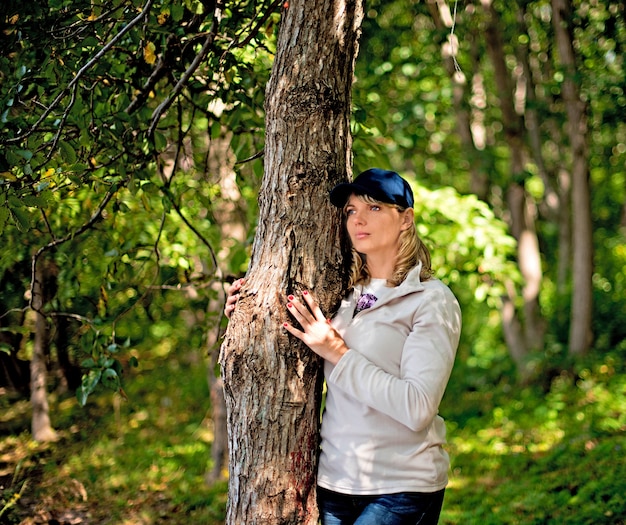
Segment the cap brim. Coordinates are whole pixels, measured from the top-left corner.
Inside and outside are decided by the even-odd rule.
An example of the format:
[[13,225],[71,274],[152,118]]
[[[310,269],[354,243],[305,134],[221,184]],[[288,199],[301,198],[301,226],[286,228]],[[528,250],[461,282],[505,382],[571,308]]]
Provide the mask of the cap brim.
[[395,203],[384,193],[375,189],[359,185],[357,181],[352,183],[340,183],[331,190],[330,195],[330,200],[333,205],[340,208],[343,208],[352,194],[359,195],[367,195],[381,202],[393,204]]
[[333,188],[330,193],[330,203],[337,207],[343,208],[347,201],[350,195],[355,192],[355,185],[351,183],[340,183]]

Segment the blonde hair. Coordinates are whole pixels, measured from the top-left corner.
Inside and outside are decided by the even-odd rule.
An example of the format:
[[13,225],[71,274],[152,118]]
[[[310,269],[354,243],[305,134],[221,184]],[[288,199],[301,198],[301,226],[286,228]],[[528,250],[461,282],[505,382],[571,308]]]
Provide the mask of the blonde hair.
[[[400,285],[405,279],[410,270],[414,268],[421,261],[422,265],[420,273],[420,279],[426,282],[432,275],[430,252],[418,235],[414,221],[411,221],[410,227],[400,233],[398,252],[392,276],[387,282],[388,286],[394,287]],[[371,278],[367,267],[366,256],[358,252],[352,246],[352,259],[350,271],[349,290],[358,284],[366,284]],[[375,204],[395,208],[401,213],[407,209],[400,206],[379,201],[367,195],[357,195],[360,199],[369,204]],[[344,205],[344,217],[346,208]]]

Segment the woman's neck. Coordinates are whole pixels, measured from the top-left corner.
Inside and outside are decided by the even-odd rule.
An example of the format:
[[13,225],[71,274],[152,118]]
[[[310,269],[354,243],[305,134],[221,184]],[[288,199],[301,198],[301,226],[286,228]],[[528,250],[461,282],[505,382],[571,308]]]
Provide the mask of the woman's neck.
[[370,278],[375,279],[384,279],[389,280],[393,275],[395,267],[395,257],[385,258],[377,258],[368,256],[366,262]]

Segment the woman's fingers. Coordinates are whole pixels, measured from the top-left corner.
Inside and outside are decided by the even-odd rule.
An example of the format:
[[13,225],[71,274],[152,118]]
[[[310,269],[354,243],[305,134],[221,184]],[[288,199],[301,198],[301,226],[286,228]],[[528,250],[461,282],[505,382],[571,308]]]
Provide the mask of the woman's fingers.
[[324,316],[315,299],[309,292],[303,291],[304,303],[296,299],[293,295],[289,295],[287,306],[288,310],[295,320],[300,324],[301,330],[286,321],[283,325],[284,329],[302,341],[317,354],[335,364],[348,349],[344,341]]
[[239,294],[242,287],[245,282],[245,278],[241,278],[234,281],[229,288],[227,292],[227,296],[224,308],[224,313],[228,319],[234,310],[237,302],[239,298]]
[[316,319],[322,321],[326,321],[325,317],[318,304],[312,294],[305,290],[303,292],[303,296],[311,311]]
[[325,317],[322,312],[313,296],[308,292],[304,290],[303,295],[306,305],[296,299],[292,294],[287,297],[288,301],[287,307],[290,313],[302,324],[311,324],[317,321],[326,321]]
[[291,294],[288,298],[287,308],[291,315],[304,327],[314,321],[314,319],[312,315],[306,306],[299,301]]

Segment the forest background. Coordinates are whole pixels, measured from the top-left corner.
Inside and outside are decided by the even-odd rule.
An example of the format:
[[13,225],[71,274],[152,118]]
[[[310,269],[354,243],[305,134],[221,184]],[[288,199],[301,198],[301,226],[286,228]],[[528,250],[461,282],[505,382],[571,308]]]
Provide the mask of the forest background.
[[[222,7],[209,1],[24,2],[3,2],[0,60],[0,364],[0,523],[94,523],[223,522],[226,488],[222,448],[215,446],[224,424],[215,413],[216,353],[224,327],[221,310],[226,283],[246,272],[256,220],[279,220],[258,216],[257,195],[263,173],[264,101],[281,15],[290,3],[240,1]],[[464,335],[442,411],[448,425],[453,466],[442,523],[625,523],[626,517],[624,434],[626,427],[626,246],[626,105],[624,59],[626,28],[623,2],[422,2],[418,1],[367,2],[353,89],[354,174],[371,166],[395,169],[410,179],[417,197],[416,213],[419,230],[433,252],[436,272],[458,295],[464,314]],[[572,8],[566,24],[573,62],[569,62],[554,17],[558,5]],[[574,271],[580,245],[593,263],[590,275]],[[589,316],[572,306],[588,285]],[[577,172],[588,182],[587,194],[575,196]],[[578,226],[586,205],[590,223]]]

